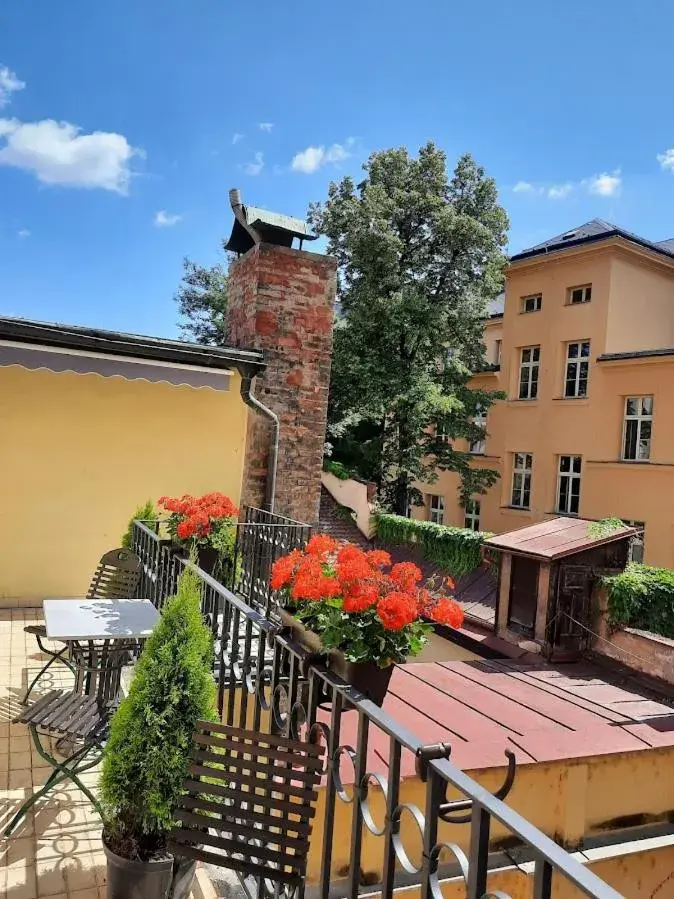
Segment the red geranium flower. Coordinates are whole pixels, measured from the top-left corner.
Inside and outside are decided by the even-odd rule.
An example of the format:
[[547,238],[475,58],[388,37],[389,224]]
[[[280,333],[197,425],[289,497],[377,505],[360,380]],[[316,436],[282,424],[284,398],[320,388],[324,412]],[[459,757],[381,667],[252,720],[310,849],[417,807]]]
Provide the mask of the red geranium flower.
[[379,594],[375,585],[364,585],[356,584],[344,593],[343,604],[343,610],[348,613],[355,613],[362,612],[376,604],[379,598]]
[[338,544],[336,540],[327,534],[316,534],[310,538],[306,547],[306,552],[311,555],[316,556],[320,556],[332,552],[337,548]]
[[464,620],[464,613],[461,607],[453,600],[449,598],[441,598],[432,611],[432,617],[436,622],[447,625],[453,628],[460,628]]
[[380,599],[377,604],[377,612],[383,625],[387,630],[398,631],[415,621],[418,615],[417,605],[414,597],[407,593],[397,592],[392,592]]
[[391,580],[405,590],[409,590],[414,589],[415,585],[422,579],[422,573],[418,566],[410,562],[402,562],[394,565],[391,570],[390,575]]
[[377,568],[383,568],[391,565],[391,557],[389,553],[383,550],[376,549],[367,552],[366,555],[371,565]]

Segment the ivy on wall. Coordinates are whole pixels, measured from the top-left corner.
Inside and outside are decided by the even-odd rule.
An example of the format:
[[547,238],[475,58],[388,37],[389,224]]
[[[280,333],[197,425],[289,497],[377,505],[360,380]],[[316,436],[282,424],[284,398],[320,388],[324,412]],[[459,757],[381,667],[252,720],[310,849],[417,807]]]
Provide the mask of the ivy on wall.
[[374,517],[377,537],[383,544],[416,546],[420,549],[424,558],[454,576],[458,577],[472,572],[482,564],[482,543],[492,534],[461,528],[451,527],[384,513],[376,513]]
[[602,582],[608,592],[608,607],[609,625],[614,628],[622,626],[628,626],[658,634],[670,638],[674,638],[674,571],[632,562],[621,574],[604,577]]

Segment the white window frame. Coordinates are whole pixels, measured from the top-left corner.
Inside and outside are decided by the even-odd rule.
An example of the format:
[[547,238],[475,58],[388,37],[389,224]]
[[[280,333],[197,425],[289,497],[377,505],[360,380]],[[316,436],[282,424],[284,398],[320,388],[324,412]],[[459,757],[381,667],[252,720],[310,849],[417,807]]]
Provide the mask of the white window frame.
[[[621,454],[622,461],[645,462],[650,460],[652,437],[654,402],[653,395],[627,396],[625,398]],[[635,457],[626,455],[628,426],[629,422],[636,422],[636,440],[635,447],[636,453]],[[628,413],[628,408],[630,401],[638,401],[638,411],[634,413]],[[649,425],[650,434],[647,439],[642,438],[642,431],[645,424]],[[643,411],[646,406],[645,401],[650,401],[650,412]],[[646,449],[642,454],[642,444]]]
[[[567,342],[564,375],[564,389],[563,394],[564,398],[584,398],[588,396],[589,370],[591,344],[589,340]],[[587,367],[584,379],[581,375],[583,364]],[[573,392],[568,392],[569,380],[573,383]],[[577,348],[577,354],[572,356],[572,348]],[[587,355],[583,354],[583,347],[587,347]],[[581,392],[581,386],[584,380],[584,392]],[[570,378],[570,372],[573,368],[573,373]]]
[[[580,494],[582,483],[582,456],[575,454],[572,455],[565,454],[558,456],[558,466],[556,511],[562,514],[571,515],[578,515],[580,506]],[[565,507],[562,503],[562,482],[568,480]],[[578,484],[577,495],[577,507],[575,511],[573,509],[573,487],[576,482]],[[569,471],[562,471],[562,464],[564,459],[569,459]],[[578,460],[578,471],[575,470],[575,460]]]
[[[630,561],[643,563],[644,559],[645,545],[645,533],[646,523],[643,521],[628,519],[622,519],[625,524],[632,527],[637,528],[641,533],[634,537],[633,536],[630,547]],[[640,558],[635,558],[635,548],[637,548],[637,553]]]
[[541,310],[542,304],[542,294],[538,293],[521,297],[520,304],[520,310],[521,314],[526,314]]
[[[540,373],[540,345],[533,345],[535,346],[522,347],[520,351],[520,359],[518,389],[518,399],[523,400],[530,400],[538,398],[538,385]],[[522,396],[522,387],[523,383],[526,385],[525,396]],[[525,354],[529,352],[529,357],[525,362]],[[533,376],[535,370],[536,375],[535,380]],[[533,358],[537,353],[537,359]]]
[[446,443],[450,443],[450,435],[447,430],[446,431],[447,426],[445,422],[439,422],[436,426],[436,438],[442,442]]
[[[469,443],[469,453],[477,455],[484,455],[486,451],[486,432],[484,436]],[[487,416],[487,410],[478,405],[476,409],[476,412],[472,419],[473,424],[480,427],[486,428]]]
[[[592,297],[592,284],[588,284],[584,285],[580,285],[568,288],[568,294],[567,305],[580,305],[591,301]],[[574,300],[574,295],[576,292],[580,292],[580,298]]]
[[474,531],[480,531],[480,525],[481,501],[473,498],[468,500],[464,509],[464,528]]
[[[510,505],[515,508],[527,509],[531,509],[531,493],[533,462],[533,454],[524,452],[515,452],[513,456]],[[526,493],[528,493],[528,504],[524,502]],[[519,477],[519,486],[516,488],[515,484]]]
[[495,339],[494,350],[494,364],[500,366],[501,362],[502,354],[502,339]]
[[440,525],[444,524],[444,513],[445,509],[444,504],[444,495],[430,494],[428,496],[428,520],[432,522]]

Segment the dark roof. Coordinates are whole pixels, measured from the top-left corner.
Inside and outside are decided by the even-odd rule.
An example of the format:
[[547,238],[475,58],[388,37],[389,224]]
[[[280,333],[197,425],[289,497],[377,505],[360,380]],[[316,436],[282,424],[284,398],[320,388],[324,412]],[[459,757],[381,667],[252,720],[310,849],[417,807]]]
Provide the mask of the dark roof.
[[485,541],[485,546],[490,548],[546,560],[552,560],[581,552],[594,547],[635,535],[636,529],[628,526],[620,527],[600,537],[592,536],[591,527],[595,522],[579,518],[556,517],[556,518],[492,537]]
[[674,258],[674,239],[655,243],[640,237],[613,224],[600,219],[594,219],[589,222],[571,229],[537,245],[512,256],[510,261],[514,262],[566,248],[604,240],[614,237],[619,237],[669,258]]
[[633,359],[653,357],[664,356],[674,356],[674,348],[662,348],[642,350],[607,353],[601,355],[597,357],[597,361],[610,361],[626,359]]
[[38,344],[69,349],[101,353],[219,369],[227,369],[234,366],[243,373],[253,375],[265,366],[263,353],[259,350],[207,346],[141,335],[54,323],[48,323],[18,318],[0,317],[0,340],[13,340],[21,343]]

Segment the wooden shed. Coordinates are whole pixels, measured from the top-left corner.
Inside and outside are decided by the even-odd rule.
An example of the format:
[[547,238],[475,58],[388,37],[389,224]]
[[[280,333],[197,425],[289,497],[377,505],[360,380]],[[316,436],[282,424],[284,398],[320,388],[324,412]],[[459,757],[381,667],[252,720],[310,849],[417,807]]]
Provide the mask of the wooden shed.
[[593,586],[601,575],[623,570],[629,561],[632,538],[638,533],[635,528],[624,526],[611,529],[610,525],[577,518],[559,517],[493,537],[485,541],[485,547],[497,555],[498,574],[496,631],[499,636],[519,642],[523,639],[534,642],[544,654],[560,658],[577,656],[586,648],[593,624],[592,603]]

